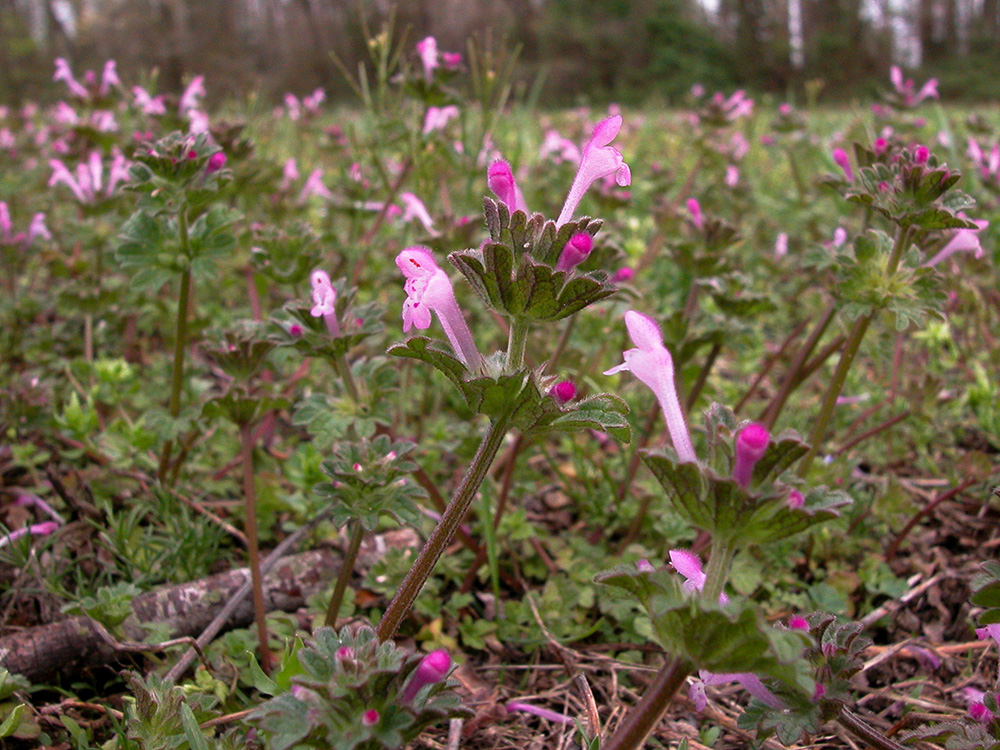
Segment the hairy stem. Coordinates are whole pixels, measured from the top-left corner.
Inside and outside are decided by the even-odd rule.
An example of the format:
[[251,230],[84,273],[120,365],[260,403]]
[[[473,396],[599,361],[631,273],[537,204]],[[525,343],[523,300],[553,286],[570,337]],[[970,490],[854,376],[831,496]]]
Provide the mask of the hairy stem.
[[[799,467],[799,476],[806,476],[825,436],[838,398],[846,381],[848,373],[865,335],[877,311],[873,310],[857,319],[846,341],[838,364],[826,393],[809,440],[810,448]],[[886,276],[890,277],[894,275],[907,244],[910,233],[908,228],[900,228],[894,246],[887,263]]]
[[675,694],[692,670],[691,664],[681,658],[674,657],[663,666],[645,692],[637,705],[627,713],[611,737],[602,746],[602,750],[636,750],[642,746],[666,710]]
[[248,545],[248,563],[251,577],[254,612],[258,633],[261,669],[267,674],[271,673],[274,663],[273,656],[269,648],[266,621],[266,610],[263,593],[256,508],[257,503],[252,452],[253,448],[253,431],[250,423],[240,425],[243,490],[244,494],[246,521],[246,533]]
[[354,564],[362,542],[364,538],[365,530],[359,519],[354,519],[351,523],[351,534],[347,550],[338,574],[334,590],[326,614],[325,625],[329,627],[336,627],[336,621],[347,587],[348,582],[353,572]]
[[529,330],[529,323],[522,319],[516,317],[511,320],[507,353],[507,372],[515,372],[519,370],[523,367],[527,335]]
[[778,393],[767,407],[760,420],[768,429],[772,429],[786,402],[791,393],[800,382],[796,378],[827,328],[832,319],[836,308],[834,304],[830,303],[811,333],[808,339],[798,351],[780,388]]
[[[192,278],[190,264],[182,271],[176,321],[170,399],[168,408],[170,416],[176,418],[180,412],[181,393],[183,386],[184,364],[187,341],[188,309],[190,305]],[[179,229],[182,255],[186,261],[190,261],[190,247],[186,209],[182,207],[179,216]],[[166,480],[173,449],[173,440],[168,440],[163,449],[158,469],[158,477],[161,483]]]
[[837,717],[836,721],[856,737],[862,740],[875,750],[908,750],[905,746],[884,735],[868,724],[845,707]]
[[507,430],[507,422],[496,422],[490,424],[468,469],[440,521],[427,540],[382,617],[376,629],[376,635],[381,642],[391,638],[408,612],[444,550],[455,535],[501,446]]

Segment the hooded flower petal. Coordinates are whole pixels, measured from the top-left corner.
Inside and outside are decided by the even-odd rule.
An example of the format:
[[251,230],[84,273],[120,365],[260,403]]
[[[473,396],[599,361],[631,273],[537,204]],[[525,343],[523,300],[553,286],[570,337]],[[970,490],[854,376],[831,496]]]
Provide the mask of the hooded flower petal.
[[681,462],[693,462],[697,460],[675,387],[672,357],[662,342],[662,336],[656,323],[651,318],[634,311],[626,311],[625,322],[631,338],[636,347],[623,352],[624,363],[604,372],[608,375],[624,371],[630,371],[654,392],[664,412],[668,430],[675,450]]
[[602,121],[595,126],[590,140],[584,147],[579,168],[571,186],[564,205],[556,223],[561,226],[571,220],[576,209],[584,194],[594,182],[610,175],[614,175],[618,185],[623,187],[629,185],[631,180],[630,170],[620,152],[610,145],[620,130],[622,123],[621,115],[615,115]]

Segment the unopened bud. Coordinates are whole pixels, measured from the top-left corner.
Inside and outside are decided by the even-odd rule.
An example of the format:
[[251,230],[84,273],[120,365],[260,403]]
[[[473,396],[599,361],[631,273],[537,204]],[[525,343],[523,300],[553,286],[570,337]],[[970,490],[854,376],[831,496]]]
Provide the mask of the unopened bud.
[[749,423],[739,434],[736,440],[736,453],[733,471],[733,479],[744,489],[748,487],[751,480],[754,467],[764,454],[770,441],[770,434],[766,427],[758,423]]

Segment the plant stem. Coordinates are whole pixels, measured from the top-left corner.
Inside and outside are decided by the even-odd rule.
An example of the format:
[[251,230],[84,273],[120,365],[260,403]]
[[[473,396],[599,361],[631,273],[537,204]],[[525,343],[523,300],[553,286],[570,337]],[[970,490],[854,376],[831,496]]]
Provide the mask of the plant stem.
[[257,503],[253,461],[253,432],[251,423],[246,423],[239,426],[240,433],[242,466],[242,475],[246,520],[246,533],[248,545],[248,562],[252,583],[253,603],[258,634],[260,655],[260,666],[267,675],[273,671],[273,657],[269,647],[266,620],[266,610],[264,601],[259,549],[256,507]]
[[778,393],[767,407],[760,420],[768,429],[772,429],[789,396],[797,384],[797,375],[802,369],[805,362],[812,352],[831,321],[836,308],[834,304],[830,303],[811,333],[807,340],[798,351],[780,388]]
[[345,356],[342,355],[332,360],[334,368],[344,385],[351,399],[356,405],[360,403],[359,391],[353,376],[350,365]]
[[[857,319],[846,341],[838,365],[826,394],[809,440],[810,448],[799,467],[799,476],[806,476],[828,428],[837,399],[841,392],[854,359],[858,352],[865,334],[877,311],[873,310]],[[885,275],[889,280],[894,275],[907,244],[910,233],[909,227],[901,227],[898,233],[886,267]]]
[[336,627],[336,621],[346,590],[348,581],[352,575],[355,561],[362,542],[364,538],[365,530],[359,519],[354,519],[351,523],[351,534],[348,546],[338,574],[334,590],[326,614],[325,625],[329,627]]
[[841,726],[876,750],[907,750],[906,747],[879,732],[846,708],[843,708],[836,720]]
[[826,433],[838,398],[847,379],[847,375],[870,324],[874,318],[874,313],[867,313],[857,319],[846,341],[837,366],[822,403],[809,439],[810,449],[799,465],[799,476],[806,477]]
[[383,642],[391,638],[408,612],[444,550],[456,533],[501,446],[507,430],[507,423],[503,421],[490,424],[468,469],[440,521],[431,534],[383,615],[376,629],[376,636]]
[[663,666],[645,692],[637,705],[627,713],[611,737],[602,746],[602,750],[636,750],[641,747],[662,716],[675,694],[692,670],[692,666],[684,660],[674,656]]
[[[176,418],[180,412],[180,401],[183,384],[184,366],[187,338],[188,308],[189,308],[192,282],[190,262],[181,274],[181,281],[176,322],[169,410],[170,416]],[[182,207],[179,216],[179,228],[182,254],[186,261],[190,261],[190,247],[186,209]],[[158,470],[159,482],[165,482],[173,448],[172,438],[164,446]]]
[[511,320],[508,345],[507,350],[507,372],[515,372],[519,370],[523,367],[527,335],[530,327],[528,321],[516,317]]
[[701,594],[705,600],[711,602],[717,602],[723,591],[725,582],[728,577],[730,566],[735,553],[735,548],[733,544],[727,541],[715,539],[712,545],[711,552],[706,569],[706,581]]

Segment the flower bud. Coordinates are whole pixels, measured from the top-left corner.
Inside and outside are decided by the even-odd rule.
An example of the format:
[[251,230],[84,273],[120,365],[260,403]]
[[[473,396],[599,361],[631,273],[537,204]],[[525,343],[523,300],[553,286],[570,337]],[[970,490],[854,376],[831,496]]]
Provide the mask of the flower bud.
[[766,427],[758,423],[749,423],[739,434],[736,441],[736,453],[733,471],[733,478],[739,485],[745,489],[749,486],[751,480],[754,467],[764,454],[770,441],[770,434]]
[[426,685],[439,682],[446,678],[451,668],[451,658],[449,652],[442,648],[434,651],[424,657],[410,678],[399,698],[400,704],[406,704],[411,702],[419,691]]

